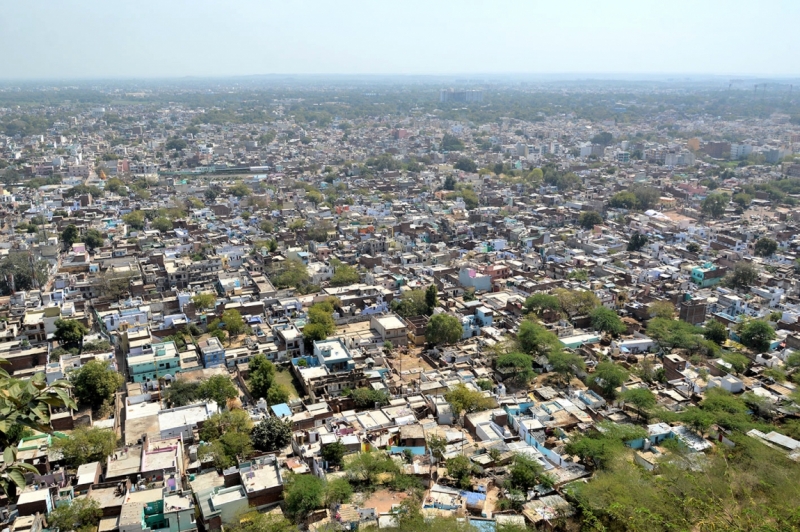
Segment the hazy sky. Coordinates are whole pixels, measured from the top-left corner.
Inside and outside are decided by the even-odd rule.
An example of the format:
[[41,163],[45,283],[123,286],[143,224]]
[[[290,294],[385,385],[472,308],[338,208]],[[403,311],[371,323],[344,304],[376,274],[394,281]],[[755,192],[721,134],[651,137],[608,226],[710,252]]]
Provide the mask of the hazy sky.
[[800,41],[797,37],[797,24],[800,19],[800,0],[491,0],[483,1],[461,0],[281,0],[0,0],[0,79],[61,78],[217,76],[286,73],[397,74],[548,73],[749,74],[783,76],[800,74]]

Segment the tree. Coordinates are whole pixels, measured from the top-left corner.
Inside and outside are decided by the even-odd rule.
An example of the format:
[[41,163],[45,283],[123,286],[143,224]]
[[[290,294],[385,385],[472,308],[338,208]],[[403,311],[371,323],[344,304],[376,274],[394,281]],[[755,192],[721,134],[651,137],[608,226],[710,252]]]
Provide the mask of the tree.
[[274,405],[286,403],[289,399],[289,393],[287,389],[282,385],[278,384],[273,384],[269,389],[266,398],[268,405]]
[[258,451],[269,452],[280,451],[286,447],[291,443],[292,433],[292,422],[286,418],[286,420],[273,416],[263,420],[253,428],[251,435],[253,445]]
[[337,266],[336,265],[334,273],[330,281],[331,286],[344,286],[358,283],[360,279],[358,272],[355,267],[345,264],[341,264]]
[[757,351],[764,352],[769,350],[771,343],[776,337],[775,331],[766,321],[760,320],[748,320],[739,324],[737,333],[742,343],[746,346]]
[[328,506],[335,504],[341,504],[349,502],[353,494],[353,490],[349,481],[345,478],[335,478],[335,479],[328,481],[325,486],[325,505]]
[[594,211],[583,211],[579,216],[578,220],[578,224],[584,229],[592,229],[595,225],[603,224],[603,218],[598,212]]
[[594,372],[589,378],[590,383],[598,386],[606,397],[613,397],[615,393],[615,389],[623,384],[628,379],[628,373],[623,367],[611,362],[600,362],[596,367]]
[[462,489],[469,490],[471,486],[471,477],[473,473],[473,465],[471,461],[467,456],[462,455],[458,455],[446,460],[447,474],[455,480],[458,486]]
[[321,450],[321,457],[331,466],[341,466],[343,457],[347,452],[347,448],[338,438],[335,442],[325,445]]
[[441,149],[444,151],[459,151],[464,149],[464,145],[462,141],[453,135],[445,132],[441,144]]
[[313,511],[321,507],[323,503],[323,497],[325,492],[325,488],[322,480],[313,475],[293,475],[289,474],[284,485],[284,506],[287,514],[297,521],[302,521]]
[[662,348],[668,349],[679,348],[690,349],[696,347],[700,338],[701,330],[694,326],[683,321],[661,318],[653,318],[648,323],[646,331],[648,336],[655,340]]
[[600,305],[600,301],[596,295],[592,292],[587,290],[571,290],[559,288],[551,292],[559,299],[562,310],[569,316],[572,317],[576,316],[587,315],[596,307]]
[[200,390],[201,383],[196,381],[190,381],[182,379],[177,379],[172,382],[166,390],[164,397],[167,403],[172,407],[179,407],[188,405],[200,401]]
[[428,306],[426,300],[426,292],[422,290],[412,290],[403,292],[399,301],[395,300],[392,301],[392,309],[398,314],[403,317],[409,317],[425,315],[429,315]]
[[287,288],[292,287],[296,288],[303,284],[308,283],[310,279],[307,268],[301,261],[294,259],[290,259],[285,262],[283,271],[272,279],[277,288]]
[[90,406],[93,410],[97,410],[106,402],[111,400],[124,381],[124,377],[109,366],[108,361],[92,360],[71,374],[71,378],[74,388],[75,395],[82,406]]
[[249,187],[240,181],[232,186],[229,191],[234,197],[240,198],[248,196],[252,194],[252,192]]
[[778,245],[776,241],[767,237],[762,237],[756,242],[755,247],[755,254],[758,256],[767,257],[773,255],[777,251]]
[[358,453],[349,457],[345,464],[345,468],[351,480],[369,486],[373,486],[377,484],[381,475],[386,474],[396,474],[400,471],[398,465],[389,457],[384,453],[380,451],[369,451]]
[[746,370],[750,363],[750,361],[744,354],[733,352],[723,354],[721,358],[725,362],[730,365],[733,370],[737,375],[742,373]]
[[638,203],[637,197],[632,192],[626,191],[622,191],[615,194],[610,198],[608,203],[609,207],[616,209],[633,209],[637,207]]
[[75,498],[70,504],[57,506],[54,510],[47,515],[48,529],[55,530],[82,532],[92,532],[96,530],[102,516],[103,512],[99,504],[95,499],[88,497]]
[[601,145],[605,147],[611,145],[613,141],[613,135],[609,132],[601,132],[597,134],[592,138],[592,143]]
[[430,284],[425,291],[425,303],[427,307],[427,313],[425,314],[431,315],[434,309],[438,306],[439,302],[438,297],[438,292],[437,288],[435,284]]
[[585,363],[583,359],[576,354],[564,351],[560,349],[553,349],[547,356],[548,363],[552,371],[558,375],[565,381],[569,381],[576,371],[585,369]]
[[502,355],[497,359],[496,364],[497,368],[510,368],[512,370],[512,376],[510,380],[516,387],[526,387],[529,383],[536,375],[532,368],[532,360],[530,356],[526,354],[513,352]]
[[443,189],[446,190],[453,191],[455,188],[456,182],[455,178],[451,175],[447,175],[445,179],[443,186]]
[[228,400],[239,397],[239,392],[227,375],[214,375],[203,382],[199,389],[199,395],[202,399],[214,401],[219,409],[225,406]]
[[637,200],[637,208],[644,210],[647,210],[653,207],[660,201],[661,193],[658,188],[650,187],[643,185],[635,185],[629,189],[633,193]]
[[509,469],[509,475],[505,482],[505,487],[511,490],[518,490],[526,493],[538,485],[553,486],[554,482],[552,478],[545,474],[543,466],[536,460],[525,454],[519,453],[514,455],[514,461],[512,465]]
[[351,397],[354,402],[356,407],[362,409],[366,408],[371,409],[381,406],[389,405],[389,397],[383,390],[376,390],[372,388],[363,387],[353,390]]
[[428,449],[433,457],[439,460],[443,458],[444,453],[446,450],[447,442],[446,438],[439,436],[435,434],[430,434],[427,438],[426,442]]
[[244,331],[245,324],[243,319],[238,310],[234,309],[224,310],[222,316],[222,320],[225,329],[229,334],[231,336],[236,336]]
[[543,293],[537,293],[525,299],[524,307],[527,313],[533,312],[540,316],[547,312],[556,312],[560,311],[560,303],[558,298],[552,295]]
[[710,193],[703,201],[701,205],[701,211],[706,215],[712,218],[717,219],[724,215],[726,209],[731,198],[726,194],[718,193]]
[[62,231],[61,236],[61,240],[63,244],[64,249],[70,249],[74,243],[78,242],[80,238],[80,234],[76,226],[72,224],[70,224]]
[[27,253],[11,252],[8,256],[0,261],[0,287],[2,290],[2,294],[7,295],[12,292],[11,279],[13,278],[14,289],[18,291],[44,287],[48,279],[49,264],[43,260],[34,261]]
[[529,320],[524,320],[520,325],[517,339],[523,352],[536,356],[544,355],[555,349],[560,348],[560,343],[557,336],[539,323]]
[[171,221],[167,218],[160,215],[151,222],[151,226],[162,233],[165,233],[173,229],[173,225]]
[[655,301],[648,306],[648,315],[653,318],[673,319],[675,315],[675,307],[673,303],[665,300],[658,300],[660,301]]
[[735,194],[732,198],[733,202],[737,204],[742,210],[746,209],[750,204],[753,198],[751,195],[743,192]]
[[145,225],[145,216],[144,212],[140,210],[136,210],[126,214],[122,216],[122,221],[126,224],[131,228],[135,230],[140,230],[144,229]]
[[693,253],[697,253],[701,251],[701,249],[700,245],[694,242],[690,242],[686,247],[689,252]]
[[703,334],[706,339],[714,342],[719,345],[723,345],[728,338],[728,334],[727,327],[721,322],[717,320],[711,320],[706,326],[703,331]]
[[231,532],[297,532],[297,526],[284,516],[276,513],[260,513],[255,510],[244,514],[240,517],[237,524],[233,525],[226,525],[225,530]]
[[99,230],[95,229],[88,229],[82,238],[87,247],[92,251],[98,248],[103,246],[105,242],[105,238]]
[[209,293],[200,293],[192,296],[191,300],[194,305],[196,309],[201,310],[213,309],[216,303],[216,295]]
[[228,433],[237,433],[249,435],[253,429],[253,425],[248,412],[240,409],[214,413],[205,421],[199,431],[199,435],[202,440],[207,442],[211,441],[218,440]]
[[54,337],[64,348],[75,347],[80,347],[83,339],[88,330],[79,321],[67,319],[67,320],[59,319],[55,321],[56,330],[54,333]]
[[460,170],[467,172],[473,173],[477,172],[478,168],[477,164],[472,160],[466,157],[460,157],[454,166],[455,169]]
[[463,413],[471,413],[486,410],[494,406],[494,402],[490,397],[485,397],[482,392],[469,389],[463,383],[459,383],[445,394],[445,399],[451,406],[454,414],[457,418]]
[[646,235],[636,232],[631,235],[627,247],[627,251],[632,252],[638,251],[642,249],[648,242],[648,238]]
[[254,397],[259,398],[267,398],[269,391],[274,385],[275,365],[267,359],[265,355],[260,353],[253,357],[249,363],[249,380],[248,385]]
[[463,330],[461,323],[457,317],[447,314],[441,313],[431,317],[427,324],[426,333],[426,341],[433,345],[444,344],[452,344],[457,342],[462,338]]
[[656,404],[656,397],[649,389],[643,388],[632,388],[624,391],[621,395],[622,400],[626,403],[633,404],[637,410],[637,420],[641,415],[642,410],[653,408]]
[[169,151],[177,150],[178,151],[185,149],[188,145],[186,141],[182,139],[177,137],[173,137],[165,143],[165,149]]
[[75,468],[81,465],[92,462],[105,462],[106,458],[114,452],[117,444],[116,434],[112,430],[106,429],[77,427],[68,437],[54,438],[53,448],[63,454],[64,459],[69,466]]
[[738,289],[748,289],[756,283],[759,275],[757,269],[751,264],[743,261],[735,264],[733,269],[724,279],[726,286]]
[[596,330],[608,333],[616,336],[624,332],[627,328],[615,311],[602,306],[599,306],[592,311],[590,315],[591,319],[592,327]]

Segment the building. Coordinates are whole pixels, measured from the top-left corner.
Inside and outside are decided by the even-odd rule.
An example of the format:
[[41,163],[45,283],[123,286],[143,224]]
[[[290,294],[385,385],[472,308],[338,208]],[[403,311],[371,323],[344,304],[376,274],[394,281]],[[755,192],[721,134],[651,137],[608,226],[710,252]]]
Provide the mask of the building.
[[200,342],[198,346],[201,352],[202,361],[205,368],[209,368],[225,364],[225,360],[226,352],[222,344],[218,338],[214,337],[209,337],[209,338]]
[[684,321],[693,325],[697,325],[702,323],[706,320],[707,305],[705,299],[699,298],[701,299],[693,299],[685,301],[682,301],[679,307],[679,318]]
[[459,90],[450,88],[452,89],[444,89],[440,90],[440,102],[444,103],[447,102],[483,102],[483,91],[475,89],[466,90]]
[[381,337],[384,342],[391,342],[393,346],[405,346],[408,342],[408,327],[402,319],[394,314],[385,316],[371,316],[370,325]]
[[129,377],[135,382],[145,382],[162,378],[169,380],[173,379],[176,374],[181,371],[179,353],[175,343],[171,341],[161,343],[149,344],[131,349],[127,359]]
[[704,288],[717,285],[721,282],[726,272],[726,270],[710,263],[706,263],[705,265],[692,268],[691,279],[694,283]]

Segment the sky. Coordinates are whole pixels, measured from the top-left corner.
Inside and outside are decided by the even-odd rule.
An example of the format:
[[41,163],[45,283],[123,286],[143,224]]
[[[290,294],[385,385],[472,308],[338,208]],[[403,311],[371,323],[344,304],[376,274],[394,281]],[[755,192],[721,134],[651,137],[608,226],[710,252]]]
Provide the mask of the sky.
[[796,76],[800,73],[800,40],[796,36],[800,0],[456,0],[0,0],[0,79],[59,79],[211,77],[276,74],[412,74],[435,75],[468,74],[652,74]]

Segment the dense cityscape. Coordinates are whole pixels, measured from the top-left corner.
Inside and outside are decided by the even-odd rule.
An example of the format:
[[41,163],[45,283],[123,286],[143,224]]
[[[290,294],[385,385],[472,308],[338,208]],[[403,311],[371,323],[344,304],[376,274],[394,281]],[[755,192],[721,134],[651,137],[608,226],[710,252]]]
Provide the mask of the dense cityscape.
[[10,532],[58,530],[141,532],[347,530],[516,532],[521,531],[800,530],[800,206],[800,101],[792,82],[726,79],[624,81],[357,77],[6,83],[0,88],[0,387],[2,527]]

